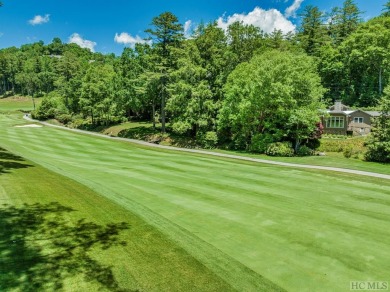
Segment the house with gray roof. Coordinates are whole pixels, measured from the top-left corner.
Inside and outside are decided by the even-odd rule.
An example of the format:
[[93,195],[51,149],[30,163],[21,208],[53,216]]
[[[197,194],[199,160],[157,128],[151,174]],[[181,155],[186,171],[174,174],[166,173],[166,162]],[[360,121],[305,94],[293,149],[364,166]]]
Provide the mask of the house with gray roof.
[[328,134],[343,135],[350,135],[359,136],[366,135],[370,133],[371,129],[372,120],[380,115],[380,112],[376,111],[364,111],[357,109],[352,109],[345,105],[340,101],[336,101],[334,105],[330,107],[327,111],[327,116],[323,118],[322,122],[324,127],[324,133]]

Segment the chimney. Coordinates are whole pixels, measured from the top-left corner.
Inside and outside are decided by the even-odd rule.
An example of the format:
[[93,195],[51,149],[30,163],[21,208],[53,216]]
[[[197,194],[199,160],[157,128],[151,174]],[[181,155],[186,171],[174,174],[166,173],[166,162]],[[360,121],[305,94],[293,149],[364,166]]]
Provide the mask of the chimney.
[[334,111],[339,112],[343,111],[342,110],[342,105],[341,100],[336,100],[335,103],[334,107]]

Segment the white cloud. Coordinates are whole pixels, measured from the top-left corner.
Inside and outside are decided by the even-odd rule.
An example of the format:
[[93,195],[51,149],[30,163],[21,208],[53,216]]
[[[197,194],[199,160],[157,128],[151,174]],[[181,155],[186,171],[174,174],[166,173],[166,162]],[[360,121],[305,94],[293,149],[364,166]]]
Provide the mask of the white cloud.
[[296,12],[300,7],[302,3],[305,0],[294,0],[293,4],[286,9],[285,12],[285,17],[287,18],[292,17],[296,17]]
[[1,37],[5,34],[3,32],[0,32],[0,37]]
[[83,39],[78,33],[73,33],[69,38],[68,42],[70,43],[74,43],[78,45],[82,48],[87,48],[93,52],[94,52],[94,48],[97,44],[97,43],[92,41]]
[[258,27],[267,33],[272,33],[275,29],[280,30],[284,33],[290,32],[295,30],[295,25],[284,16],[279,11],[275,9],[265,10],[261,8],[257,7],[255,9],[247,14],[235,14],[231,16],[218,18],[217,22],[218,26],[225,30],[227,29],[229,25],[233,23],[238,21],[248,25],[253,25],[256,27]]
[[187,20],[184,25],[184,34],[185,38],[189,38],[191,37],[192,29],[192,22],[191,20]]
[[36,15],[33,19],[29,20],[29,23],[34,26],[37,25],[46,23],[50,21],[50,15],[48,14],[44,15],[46,16]]
[[136,43],[140,43],[142,44],[146,43],[150,43],[150,41],[147,41],[141,38],[141,37],[137,35],[134,37],[131,35],[125,32],[123,32],[119,34],[117,33],[115,34],[114,41],[117,43],[119,43],[131,46],[132,47],[134,47]]

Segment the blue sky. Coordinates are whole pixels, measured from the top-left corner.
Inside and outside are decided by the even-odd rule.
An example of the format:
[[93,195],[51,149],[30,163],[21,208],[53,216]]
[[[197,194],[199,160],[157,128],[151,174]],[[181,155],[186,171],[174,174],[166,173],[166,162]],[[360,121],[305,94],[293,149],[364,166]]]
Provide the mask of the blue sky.
[[[286,31],[294,29],[298,21],[297,15],[305,5],[317,5],[321,10],[328,11],[333,7],[342,5],[343,0],[199,0],[150,0],[146,1],[118,0],[81,0],[77,1],[71,0],[3,0],[4,6],[0,8],[0,48],[16,46],[41,40],[47,44],[51,42],[54,37],[60,37],[63,42],[74,42],[98,52],[120,54],[125,46],[130,46],[146,37],[144,30],[150,27],[151,19],[164,11],[169,11],[175,14],[181,23],[187,27],[189,33],[200,21],[207,22],[217,20],[221,28],[238,19],[260,27],[265,31],[277,28]],[[368,19],[380,14],[386,0],[356,0],[355,2],[364,13],[363,18]]]

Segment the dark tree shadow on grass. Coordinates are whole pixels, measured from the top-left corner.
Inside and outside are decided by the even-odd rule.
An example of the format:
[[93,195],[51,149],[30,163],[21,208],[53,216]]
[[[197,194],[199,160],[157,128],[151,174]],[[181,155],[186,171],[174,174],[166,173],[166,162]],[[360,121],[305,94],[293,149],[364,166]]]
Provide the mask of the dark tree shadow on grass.
[[130,227],[126,223],[99,225],[92,222],[88,222],[83,219],[71,224],[68,214],[76,210],[54,203],[49,204],[36,204],[17,207],[5,205],[0,208],[0,291],[16,290],[23,291],[52,291],[61,290],[66,279],[71,277],[83,275],[86,282],[95,282],[102,288],[112,291],[129,291],[120,288],[113,274],[111,267],[101,264],[90,256],[90,251],[98,249],[105,250],[113,246],[126,244],[120,238],[120,233]]
[[15,155],[0,147],[0,175],[5,173],[9,173],[11,171],[9,170],[18,169],[32,167],[32,165],[27,164],[23,158],[19,156]]
[[[140,126],[142,127],[137,127],[123,130],[118,133],[118,137],[142,140],[147,142],[159,144],[165,140],[164,135],[162,135],[160,129],[154,129],[151,127],[144,127]],[[184,135],[175,134],[169,126],[167,129],[167,133],[169,136],[169,143],[173,146],[185,148],[195,148],[201,146],[197,144],[197,143],[195,138],[188,135],[182,134]]]
[[153,136],[161,133],[162,132],[157,129],[152,128],[154,127],[147,127],[139,126],[141,127],[136,127],[128,129],[123,130],[118,133],[119,138],[120,137],[134,139],[144,140],[146,141],[153,140]]

